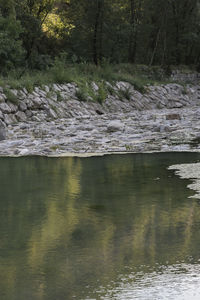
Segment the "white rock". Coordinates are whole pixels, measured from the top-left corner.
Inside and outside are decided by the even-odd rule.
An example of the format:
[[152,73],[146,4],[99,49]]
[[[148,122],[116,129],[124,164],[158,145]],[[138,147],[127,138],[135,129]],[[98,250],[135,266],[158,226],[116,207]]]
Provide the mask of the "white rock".
[[49,93],[50,89],[47,85],[44,85],[44,89],[46,93]]
[[19,99],[23,99],[22,100],[26,98],[27,96],[21,89],[18,93],[18,94]]
[[56,119],[58,117],[56,113],[53,109],[50,109],[48,113],[51,118],[55,118]]
[[0,110],[0,119],[3,119],[3,114]]
[[33,114],[31,110],[26,110],[25,113],[28,118],[32,117]]
[[25,102],[24,101],[20,101],[19,105],[19,109],[22,111],[26,111],[27,110],[27,106]]
[[22,88],[24,89],[22,90],[24,94],[26,94],[27,96],[28,92],[26,88]]
[[17,105],[14,104],[10,102],[7,102],[7,104],[10,108],[12,113],[14,112],[15,113],[16,112],[18,108]]
[[0,141],[7,139],[6,138],[6,130],[3,122],[0,120]]
[[4,94],[0,94],[0,102],[5,102],[5,99]]
[[94,82],[92,82],[91,85],[92,88],[96,93],[99,89],[98,85]]
[[16,89],[12,89],[10,90],[16,97],[18,95],[18,91]]
[[34,97],[32,100],[34,108],[39,108],[42,104],[43,103],[40,97]]
[[109,124],[107,126],[107,131],[110,132],[123,131],[125,126],[120,120],[116,120],[109,122]]
[[53,87],[54,91],[58,92],[62,91],[61,90],[57,84],[53,84]]
[[29,152],[29,150],[25,148],[25,149],[20,150],[20,153],[19,151],[18,155],[23,156],[28,154]]
[[25,113],[21,111],[18,111],[15,115],[18,121],[26,121],[27,119],[27,117]]
[[11,113],[11,109],[8,105],[7,103],[0,103],[0,110],[4,113]]
[[17,123],[17,119],[16,119],[15,115],[11,114],[7,115],[9,114],[4,114],[4,122],[8,125],[15,123]]

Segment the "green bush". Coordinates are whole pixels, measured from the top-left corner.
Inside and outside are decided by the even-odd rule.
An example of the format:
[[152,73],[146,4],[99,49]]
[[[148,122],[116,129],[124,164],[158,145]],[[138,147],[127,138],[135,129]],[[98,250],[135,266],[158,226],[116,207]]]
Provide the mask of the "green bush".
[[19,39],[20,33],[22,32],[22,28],[20,22],[11,17],[9,17],[5,18],[0,15],[0,63],[1,73],[6,74],[7,74],[9,70],[15,68],[21,64],[25,54],[25,52],[22,47],[22,43]]

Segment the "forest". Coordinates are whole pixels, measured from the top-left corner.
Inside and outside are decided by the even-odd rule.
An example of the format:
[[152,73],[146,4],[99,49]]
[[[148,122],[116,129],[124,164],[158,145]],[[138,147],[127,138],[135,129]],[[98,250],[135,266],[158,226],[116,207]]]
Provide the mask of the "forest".
[[59,58],[70,64],[84,64],[91,63],[95,65],[107,64],[138,64],[151,66],[158,65],[167,68],[172,65],[183,65],[192,66],[199,70],[200,66],[200,0],[195,0],[0,0],[0,65],[1,75],[6,76],[11,70],[22,70],[21,74],[27,70],[44,70],[50,68],[54,64],[55,60]]

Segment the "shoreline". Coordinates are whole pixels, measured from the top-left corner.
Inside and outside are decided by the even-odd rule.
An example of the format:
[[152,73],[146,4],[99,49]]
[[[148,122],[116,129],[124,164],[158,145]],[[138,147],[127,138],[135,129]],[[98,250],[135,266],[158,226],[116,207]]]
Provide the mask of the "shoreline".
[[109,154],[153,153],[162,152],[200,152],[200,106],[193,106],[178,109],[159,109],[139,111],[135,111],[128,113],[105,114],[100,116],[85,115],[84,117],[78,117],[53,120],[46,122],[35,122],[31,121],[21,122],[7,126],[7,139],[0,141],[0,157],[40,156],[53,157],[62,157],[73,156],[78,157],[101,156]]
[[93,153],[80,153],[68,152],[60,154],[46,155],[39,155],[41,154],[33,155],[0,155],[0,158],[13,158],[32,157],[37,157],[56,158],[64,158],[71,157],[80,158],[99,157],[114,155],[121,155],[140,154],[152,154],[171,153],[200,153],[200,150],[196,150],[180,151],[174,150],[176,151],[155,151],[137,152],[111,152],[97,153],[99,152]]
[[169,151],[156,151],[136,152],[111,152],[97,153],[99,152],[93,153],[78,153],[68,152],[60,154],[46,155],[39,155],[41,154],[33,155],[28,154],[26,155],[0,155],[0,158],[13,158],[36,157],[55,158],[65,158],[70,157],[81,158],[100,157],[114,155],[122,155],[141,154],[152,154],[171,153],[200,153],[200,150],[198,149],[194,150],[187,150],[179,151],[175,150]]
[[[32,95],[25,91],[12,91],[19,99],[19,103],[14,104],[10,103],[4,94],[0,91],[0,135],[0,156],[18,157],[25,156],[34,156],[59,157],[74,156],[84,157],[111,154],[145,153],[166,152],[200,152],[200,85],[188,85],[184,87],[175,83],[157,86],[148,86],[144,94],[139,93],[130,84],[123,82],[117,82],[112,86],[115,90],[115,95],[110,94],[102,104],[91,101],[81,102],[76,99],[76,88],[75,84],[54,85],[54,91],[60,92],[63,98],[58,100],[55,93],[49,93],[46,86],[46,91],[36,87]],[[119,91],[128,91],[129,99],[119,97]]]

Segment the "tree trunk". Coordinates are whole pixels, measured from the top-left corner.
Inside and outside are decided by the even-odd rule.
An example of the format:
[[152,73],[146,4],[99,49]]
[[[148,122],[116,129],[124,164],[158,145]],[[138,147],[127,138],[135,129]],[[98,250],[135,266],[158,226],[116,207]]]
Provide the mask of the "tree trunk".
[[128,53],[129,58],[128,59],[130,63],[134,63],[135,61],[136,43],[135,25],[135,0],[130,0],[130,29],[129,46],[129,55]]
[[[102,56],[102,30],[103,14],[104,0],[97,0],[97,8],[95,22],[94,26],[93,45],[93,62],[97,65],[99,64],[99,60],[101,60]],[[99,42],[99,49],[98,46],[98,40]]]
[[156,52],[158,44],[158,43],[160,36],[161,28],[159,28],[159,29],[156,36],[155,44],[151,58],[149,65],[150,67],[153,63]]

